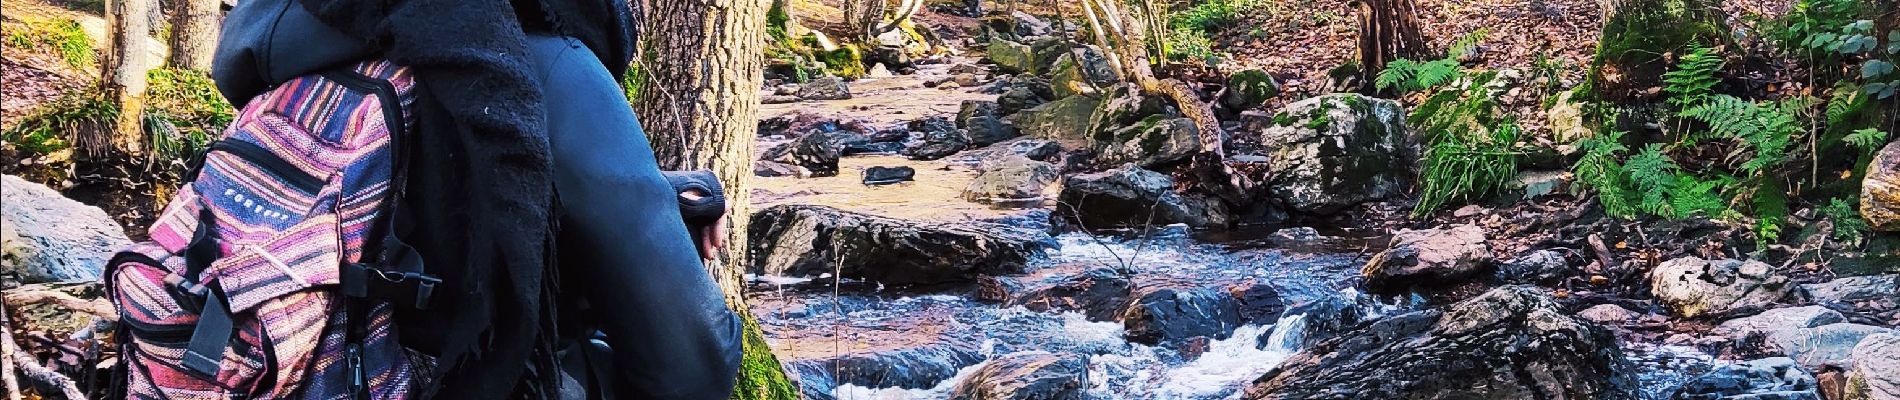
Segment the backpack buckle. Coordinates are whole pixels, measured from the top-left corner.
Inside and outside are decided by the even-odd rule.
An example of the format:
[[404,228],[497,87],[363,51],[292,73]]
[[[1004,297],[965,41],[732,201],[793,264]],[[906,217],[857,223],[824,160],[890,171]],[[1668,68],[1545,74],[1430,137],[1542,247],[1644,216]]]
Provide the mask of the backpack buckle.
[[388,271],[367,263],[349,263],[342,269],[339,281],[344,295],[355,298],[377,298],[392,302],[409,301],[413,309],[426,310],[432,299],[435,288],[442,282],[440,278],[425,273],[413,272]]

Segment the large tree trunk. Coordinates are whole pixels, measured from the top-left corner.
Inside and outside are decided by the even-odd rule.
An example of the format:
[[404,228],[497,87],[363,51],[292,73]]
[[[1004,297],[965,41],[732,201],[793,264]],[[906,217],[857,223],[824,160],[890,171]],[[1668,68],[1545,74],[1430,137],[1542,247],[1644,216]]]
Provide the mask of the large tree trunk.
[[172,67],[200,71],[209,71],[218,38],[221,15],[219,8],[221,0],[173,0],[172,29],[168,64]]
[[[1398,59],[1420,59],[1429,57],[1430,51],[1416,19],[1417,12],[1414,0],[1358,0],[1358,9],[1360,62],[1363,72],[1361,82],[1369,82],[1382,71],[1389,62]],[[1364,84],[1361,91],[1372,90],[1374,85]]]
[[749,217],[749,191],[757,123],[758,89],[762,82],[766,14],[771,0],[668,0],[650,2],[642,26],[642,86],[634,105],[663,169],[708,169],[715,172],[725,184],[729,210],[727,247],[711,271],[731,305],[746,321],[746,354],[735,399],[794,399],[798,395],[764,341],[742,299],[743,273],[749,264],[746,241]]
[[90,155],[99,156],[108,150],[134,156],[142,154],[143,131],[142,120],[148,71],[155,66],[153,43],[150,39],[150,14],[156,6],[154,0],[109,0],[107,4],[106,16],[109,35],[102,67],[100,86],[102,94],[118,108],[118,115],[111,128],[77,141]]

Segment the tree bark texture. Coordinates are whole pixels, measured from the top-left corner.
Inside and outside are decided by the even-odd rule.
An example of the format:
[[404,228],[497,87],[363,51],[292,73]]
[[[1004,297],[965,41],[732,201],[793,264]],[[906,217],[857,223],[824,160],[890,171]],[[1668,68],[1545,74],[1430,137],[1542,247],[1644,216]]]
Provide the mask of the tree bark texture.
[[219,29],[222,16],[219,9],[221,0],[173,0],[172,27],[168,65],[172,67],[200,71],[209,71],[219,35]]
[[[1398,59],[1419,59],[1429,57],[1430,50],[1421,32],[1416,18],[1417,12],[1414,0],[1358,0],[1358,9],[1360,64],[1364,72],[1362,82],[1369,82],[1382,71],[1389,62]],[[1373,86],[1367,83],[1364,90],[1370,90]]]
[[148,39],[151,29],[149,16],[156,7],[156,0],[108,0],[107,5],[108,43],[101,66],[100,92],[118,108],[118,115],[111,129],[92,135],[82,132],[86,136],[103,135],[107,137],[81,137],[77,142],[90,155],[98,156],[109,150],[133,156],[142,154],[144,97],[147,87],[147,73],[159,61],[153,58],[156,49],[149,48],[153,42]]
[[644,81],[633,108],[640,117],[663,169],[709,169],[718,174],[727,189],[728,203],[732,206],[727,248],[721,256],[716,277],[730,299],[737,299],[746,260],[745,248],[750,182],[759,99],[757,91],[762,82],[764,23],[769,0],[676,0],[651,2],[643,29],[647,33],[640,63]]

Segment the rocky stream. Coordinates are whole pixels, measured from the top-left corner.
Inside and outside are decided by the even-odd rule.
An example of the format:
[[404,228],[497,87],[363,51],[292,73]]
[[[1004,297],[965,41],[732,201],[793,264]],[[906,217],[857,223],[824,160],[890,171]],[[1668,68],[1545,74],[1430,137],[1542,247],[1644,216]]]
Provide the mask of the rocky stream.
[[[834,83],[850,100],[798,99],[796,84],[767,89],[782,94],[763,110],[751,235],[755,261],[747,298],[774,348],[809,399],[1718,399],[1819,399],[1817,386],[1840,377],[1841,362],[1865,336],[1893,332],[1877,317],[1848,318],[1821,306],[1781,309],[1711,327],[1670,322],[1667,314],[1694,315],[1696,306],[1726,317],[1748,315],[1790,296],[1794,283],[1757,281],[1758,263],[1687,258],[1619,280],[1653,283],[1661,304],[1602,296],[1572,285],[1594,255],[1580,248],[1496,250],[1498,222],[1409,230],[1367,221],[1397,220],[1402,213],[1369,204],[1404,196],[1396,172],[1343,176],[1405,163],[1401,109],[1387,101],[1342,94],[1294,103],[1276,116],[1243,113],[1237,126],[1266,136],[1233,158],[1291,172],[1263,179],[1269,211],[1238,207],[1174,181],[1182,176],[1144,169],[1176,163],[1191,145],[1165,118],[1136,117],[1113,136],[1082,134],[1118,112],[1168,116],[1141,98],[1095,93],[1042,96],[1046,80],[1001,75],[963,59],[914,66],[916,73]],[[1738,357],[1736,340],[1786,340],[1781,353]],[[1885,286],[1855,286],[1845,291],[1892,301],[1891,274]],[[1681,284],[1685,296],[1671,297],[1670,265],[1705,285]],[[1304,160],[1272,147],[1321,142]],[[1504,225],[1537,224],[1534,212],[1499,210],[1488,214],[1526,212]],[[1056,85],[1072,84],[1086,75],[1056,73]],[[1370,148],[1338,156],[1326,144]],[[1052,69],[1074,71],[1072,56],[1061,56]],[[1552,195],[1532,181],[1525,198]]]

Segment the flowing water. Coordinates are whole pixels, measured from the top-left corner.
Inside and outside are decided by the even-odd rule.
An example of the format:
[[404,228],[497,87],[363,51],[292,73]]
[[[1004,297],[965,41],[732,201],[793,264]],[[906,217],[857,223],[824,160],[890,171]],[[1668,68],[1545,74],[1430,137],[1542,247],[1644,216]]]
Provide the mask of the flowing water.
[[[1039,351],[1082,355],[1085,362],[1087,394],[1096,399],[1237,399],[1245,386],[1300,349],[1315,315],[1288,313],[1273,321],[1236,327],[1227,338],[1209,341],[1198,356],[1185,355],[1173,348],[1125,342],[1120,322],[1095,322],[1073,312],[1045,313],[974,300],[973,292],[952,290],[926,295],[902,293],[859,282],[756,277],[751,302],[777,352],[798,375],[807,397],[864,400],[943,399],[984,360],[1016,352]],[[1386,315],[1420,308],[1422,298],[1372,299],[1354,290],[1367,242],[1362,240],[1338,240],[1307,246],[1256,238],[1197,238],[1176,227],[1144,240],[1119,239],[1074,233],[1057,236],[1058,247],[1020,278],[1026,287],[1058,280],[1090,268],[1113,267],[1132,274],[1135,287],[1227,287],[1264,281],[1279,292],[1287,305],[1329,298],[1344,299],[1366,315]],[[1625,346],[1650,397],[1660,398],[1698,371],[1707,369],[1713,361],[1693,349],[1632,344]]]

